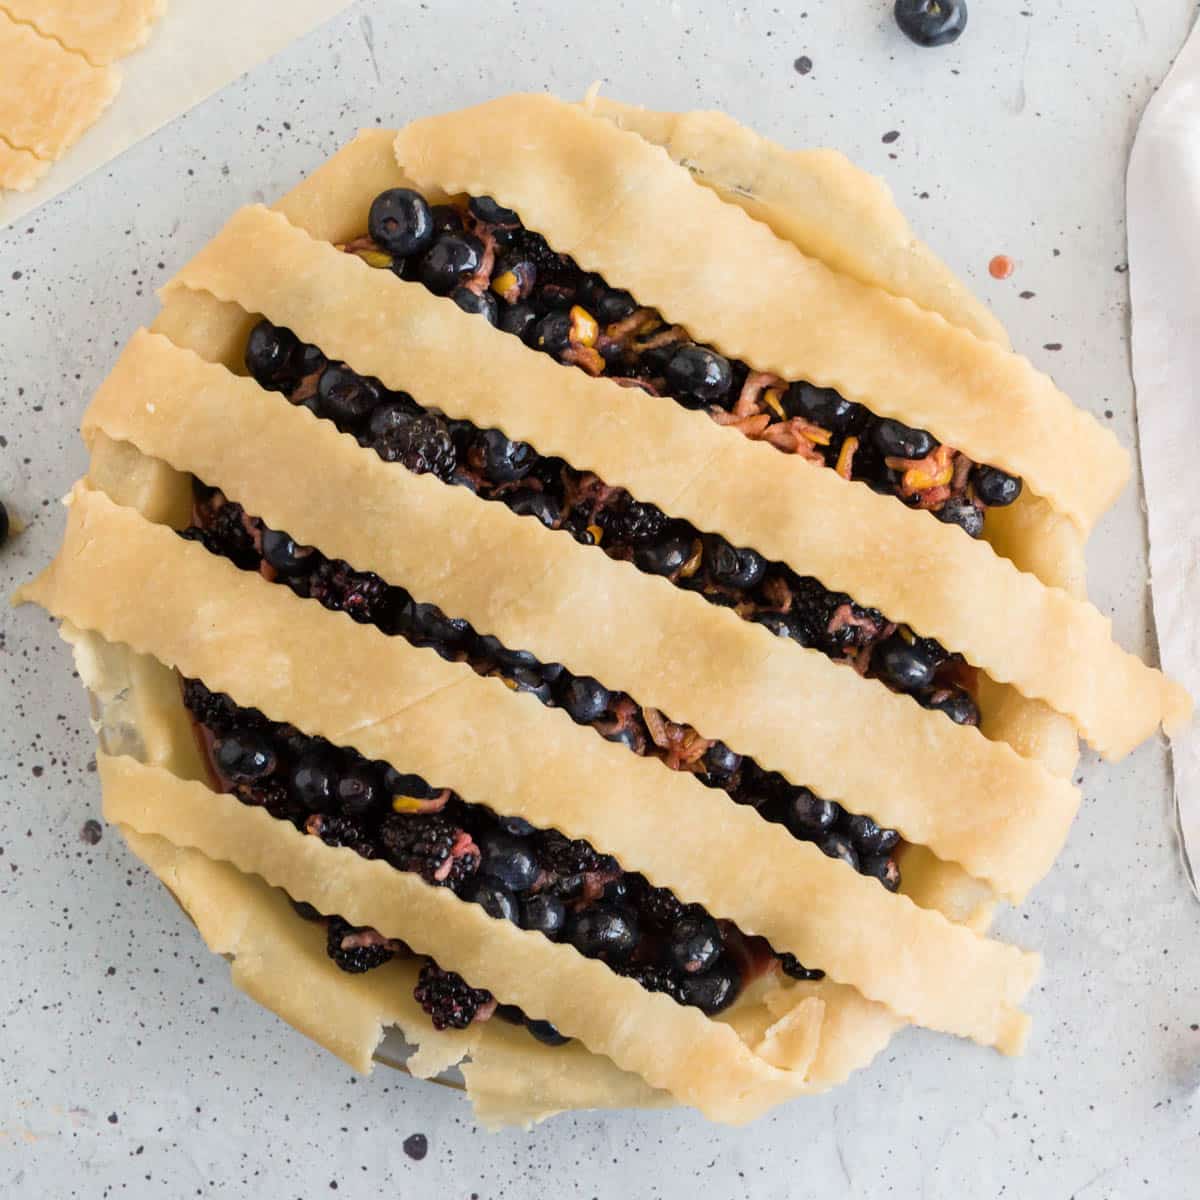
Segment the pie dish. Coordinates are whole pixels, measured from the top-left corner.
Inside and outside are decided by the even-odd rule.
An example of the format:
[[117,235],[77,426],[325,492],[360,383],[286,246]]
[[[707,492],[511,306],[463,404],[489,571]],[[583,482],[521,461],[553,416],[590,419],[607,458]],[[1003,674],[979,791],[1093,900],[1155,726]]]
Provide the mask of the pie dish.
[[83,419],[91,467],[72,492],[61,553],[20,595],[58,616],[98,708],[105,815],[187,909],[211,949],[231,956],[238,986],[364,1071],[387,1025],[416,1047],[407,1069],[428,1077],[458,1062],[481,1122],[529,1122],[562,1109],[683,1103],[729,1123],[842,1082],[909,1022],[1020,1053],[1038,956],[986,936],[996,901],[1020,902],[1054,862],[1075,812],[1077,735],[1111,758],[1191,716],[1183,690],[1120,649],[1084,595],[1083,540],[1129,474],[1118,442],[1009,347],[1002,328],[910,232],[884,188],[831,151],[786,152],[719,114],[658,114],[605,101],[513,96],[392,131],[366,131],[273,208],[245,207],[167,286],[159,319],[132,338]]

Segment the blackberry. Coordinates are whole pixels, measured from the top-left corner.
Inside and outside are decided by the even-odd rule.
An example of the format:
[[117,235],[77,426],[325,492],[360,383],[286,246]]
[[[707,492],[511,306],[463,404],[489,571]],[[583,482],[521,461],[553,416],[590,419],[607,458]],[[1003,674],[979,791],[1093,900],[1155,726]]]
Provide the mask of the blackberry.
[[540,234],[522,228],[515,232],[513,240],[513,248],[519,251],[523,259],[532,263],[539,274],[568,274],[577,269],[572,259],[567,256],[554,251]]
[[793,577],[788,581],[793,603],[788,614],[802,644],[812,647],[819,646],[823,648],[829,637],[827,630],[835,610],[844,602],[849,602],[849,597],[827,591],[816,579],[809,577]]
[[340,969],[349,973],[363,973],[390,961],[395,953],[384,944],[352,945],[344,947],[343,942],[357,934],[368,932],[364,928],[352,926],[338,915],[329,919],[326,948],[328,955]]
[[429,413],[423,413],[404,422],[397,423],[385,436],[377,438],[372,443],[375,450],[386,462],[398,462],[416,473],[432,473],[444,480],[450,480],[457,463],[457,454],[448,426],[442,418]]
[[308,594],[332,611],[344,611],[357,622],[373,624],[385,618],[389,605],[391,588],[381,579],[371,572],[356,572],[341,560],[324,560],[308,578]]
[[665,993],[677,1002],[681,1002],[679,980],[668,967],[656,964],[628,966],[620,968],[620,973],[638,983],[648,991]]
[[816,981],[824,978],[825,974],[823,970],[807,968],[799,962],[795,955],[787,952],[777,955],[782,972],[792,978],[803,981]]
[[231,731],[236,724],[244,724],[244,712],[225,694],[211,692],[199,679],[183,679],[183,697],[185,705],[196,721],[219,737]]
[[334,847],[350,847],[365,858],[375,858],[375,847],[359,825],[344,817],[328,814],[313,814],[305,820],[304,831],[308,834],[320,837],[325,844]]
[[480,1009],[492,999],[491,994],[485,990],[472,988],[456,973],[442,970],[430,959],[422,968],[413,995],[424,1011],[431,1017],[434,1027],[440,1031],[448,1027],[463,1029],[470,1025]]
[[546,869],[562,876],[582,875],[588,872],[603,870],[615,864],[613,859],[596,851],[583,839],[570,839],[555,830],[542,831],[538,838],[537,849],[537,858]]
[[660,535],[667,523],[666,515],[655,505],[634,500],[627,497],[624,502],[602,510],[597,517],[597,522],[610,539],[635,545],[652,539]]
[[[475,874],[480,864],[479,852],[473,848],[452,857],[453,850],[463,831],[441,814],[394,814],[387,815],[380,827],[379,840],[385,855],[398,869],[418,872],[426,882],[438,886],[456,887]],[[449,870],[444,869],[452,858]]]
[[242,569],[257,569],[259,556],[254,539],[246,526],[245,514],[241,505],[227,500],[213,513],[206,529],[204,543],[229,559]]
[[638,904],[639,915],[646,924],[660,931],[671,930],[684,915],[685,907],[668,889],[651,886],[647,884]]

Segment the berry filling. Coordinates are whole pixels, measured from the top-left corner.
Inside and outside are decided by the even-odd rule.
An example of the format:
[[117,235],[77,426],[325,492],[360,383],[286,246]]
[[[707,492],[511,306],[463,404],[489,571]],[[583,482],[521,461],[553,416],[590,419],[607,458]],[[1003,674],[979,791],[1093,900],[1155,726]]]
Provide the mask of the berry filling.
[[986,508],[1011,504],[1021,492],[1021,479],[970,459],[921,430],[875,414],[830,389],[761,372],[692,340],[686,331],[551,248],[540,234],[526,229],[516,213],[483,196],[431,207],[417,191],[397,187],[377,195],[369,211],[367,234],[341,247],[376,267],[421,284],[561,362],[674,400],[687,408],[706,409],[715,420],[786,453],[796,454],[962,527],[973,538],[981,535]]
[[[960,654],[947,652],[935,639],[920,638],[879,611],[856,604],[848,594],[827,590],[819,581],[667,514],[557,457],[538,455],[532,445],[419,406],[408,393],[387,391],[376,379],[357,375],[342,363],[327,361],[318,348],[299,342],[290,330],[262,321],[252,330],[245,353],[246,366],[259,383],[328,420],[386,460],[469,489],[483,500],[502,502],[514,513],[533,517],[549,529],[566,531],[582,544],[598,545],[609,557],[636,565],[772,631],[842,662],[962,724],[978,724],[978,710],[970,693],[974,674]],[[290,583],[311,572],[305,561],[313,552],[272,531],[263,547],[267,562]],[[251,566],[255,538],[235,527],[241,516],[222,517],[218,510],[207,521],[224,554]],[[350,600],[350,611],[375,607],[365,594]],[[430,641],[451,640],[448,630],[429,629]],[[417,606],[416,622],[424,622],[430,606]],[[978,507],[959,496],[960,501],[982,520]],[[320,579],[311,594],[320,596],[328,584]]]
[[[545,705],[563,707],[573,720],[643,756],[655,756],[671,769],[692,772],[706,785],[725,789],[736,802],[752,805],[766,820],[785,825],[796,838],[815,842],[823,851],[896,891],[901,880],[897,861],[900,833],[881,827],[868,816],[854,814],[744,757],[720,741],[707,739],[655,709],[641,706],[628,693],[611,690],[592,677],[575,675],[560,664],[544,664],[526,651],[509,649],[493,636],[478,634],[467,621],[449,616],[369,572],[357,572],[344,561],[328,559],[316,548],[300,546],[284,532],[271,530],[221,493],[197,482],[193,522],[181,535],[298,594],[421,647],[430,647],[447,660],[465,662],[481,675],[500,675],[513,689],[534,693]],[[896,636],[881,645],[882,657],[896,674],[906,671],[910,681],[932,687],[936,673],[920,644]],[[933,699],[934,707],[958,700],[971,708],[966,716],[973,719],[974,705],[966,691],[945,687],[946,700]],[[316,770],[311,787],[324,787],[327,775]],[[224,754],[238,754],[236,744]],[[343,777],[338,786],[352,786]]]
[[[660,991],[711,1016],[731,1006],[747,983],[771,969],[799,979],[820,979],[824,973],[803,967],[791,954],[776,956],[764,938],[743,934],[732,922],[715,919],[700,905],[685,903],[586,843],[464,801],[448,789],[436,789],[420,778],[274,722],[189,678],[181,688],[216,787],[332,846],[346,846],[367,859],[379,858],[480,906],[490,915],[566,943],[653,991]],[[413,994],[437,1028],[462,1028],[495,1015],[524,1023],[532,1035],[552,1046],[566,1040],[548,1022],[532,1020],[427,959]],[[299,916],[326,922],[327,954],[344,971],[361,974],[411,952],[405,943],[296,902]]]

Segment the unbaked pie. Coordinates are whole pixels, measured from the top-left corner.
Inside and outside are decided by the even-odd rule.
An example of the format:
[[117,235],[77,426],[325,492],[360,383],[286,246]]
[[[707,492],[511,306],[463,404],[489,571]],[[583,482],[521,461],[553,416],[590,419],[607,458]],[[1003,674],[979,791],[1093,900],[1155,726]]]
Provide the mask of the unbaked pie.
[[661,115],[604,101],[515,95],[466,111],[363,134],[273,208],[245,207],[169,284],[154,328],[135,333],[83,419],[92,465],[71,495],[62,552],[22,594],[58,616],[101,711],[104,812],[180,901],[250,994],[362,1070],[387,1026],[401,1026],[418,1076],[459,1064],[482,1121],[528,1121],[565,1108],[682,1103],[733,1123],[844,1080],[908,1021],[1018,1053],[1038,957],[985,936],[995,900],[1020,901],[1052,864],[1072,822],[1077,732],[1111,758],[1191,712],[1183,692],[1113,643],[1109,622],[1083,598],[1083,538],[1126,480],[1127,459],[1117,440],[1013,352],[995,321],[913,237],[883,188],[830,151],[786,152],[718,114]]

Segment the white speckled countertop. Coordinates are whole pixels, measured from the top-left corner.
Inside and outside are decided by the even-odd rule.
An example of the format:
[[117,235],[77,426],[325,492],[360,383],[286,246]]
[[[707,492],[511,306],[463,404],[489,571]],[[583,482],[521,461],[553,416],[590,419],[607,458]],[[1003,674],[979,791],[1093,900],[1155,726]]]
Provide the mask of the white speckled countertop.
[[[1036,1197],[1105,1200],[1195,1194],[1200,1162],[1200,914],[1185,889],[1171,832],[1163,746],[1149,744],[1115,767],[1085,755],[1079,773],[1087,800],[1060,864],[1022,912],[1002,915],[999,932],[1045,952],[1047,967],[1030,1003],[1037,1024],[1028,1057],[1014,1062],[967,1044],[911,1030],[841,1092],[792,1106],[746,1130],[712,1129],[692,1114],[583,1115],[496,1137],[478,1132],[460,1095],[383,1070],[362,1081],[231,988],[227,970],[109,830],[92,846],[81,831],[100,812],[85,701],[47,617],[31,609],[0,615],[0,1192],[5,1198],[386,1195],[457,1197],[820,1197]],[[356,130],[527,88],[577,95],[598,75],[616,97],[667,108],[722,107],[786,143],[834,145],[887,178],[918,229],[984,292],[1025,352],[1132,444],[1123,214],[1123,170],[1135,119],[1186,33],[1195,0],[1030,0],[1026,5],[973,2],[970,29],[956,48],[919,52],[896,34],[886,0],[806,4],[515,0],[510,4],[374,2],[356,6],[0,236],[0,495],[29,527],[0,553],[0,592],[27,578],[53,551],[64,519],[56,502],[84,465],[76,421],[127,336],[155,312],[153,290],[243,202],[272,198],[313,168]],[[1132,486],[1092,539],[1091,594],[1128,648],[1151,654],[1142,514]],[[1017,261],[1009,281],[989,280],[986,263],[997,252]],[[425,1134],[428,1156],[411,1158],[404,1140]]]

